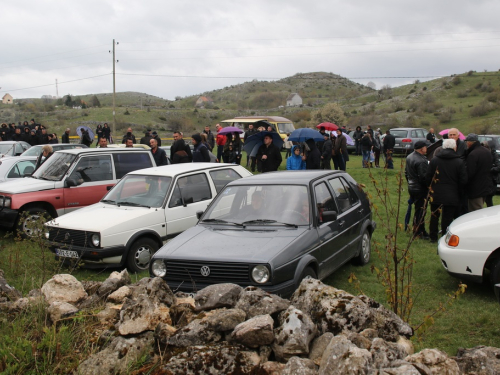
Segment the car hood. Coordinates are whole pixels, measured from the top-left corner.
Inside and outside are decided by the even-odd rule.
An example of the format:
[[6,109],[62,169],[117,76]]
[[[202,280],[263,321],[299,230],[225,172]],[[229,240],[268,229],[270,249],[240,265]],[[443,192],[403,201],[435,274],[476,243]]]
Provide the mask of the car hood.
[[271,260],[292,242],[309,230],[309,227],[287,228],[272,226],[264,227],[228,229],[229,227],[214,226],[206,227],[201,224],[187,230],[165,245],[156,253],[155,258],[183,259],[234,261],[232,262],[267,262]]
[[500,206],[492,206],[494,207],[485,208],[463,215],[453,221],[450,226],[450,230],[453,234],[465,231],[485,233],[491,234],[491,228],[497,228],[500,223]]
[[47,190],[54,189],[55,185],[54,181],[41,180],[29,177],[31,178],[21,178],[9,181],[3,182],[0,186],[0,193],[16,194],[37,191]]
[[[50,226],[58,226],[62,228],[94,232],[99,232],[104,236],[109,229],[118,227],[123,228],[127,223],[134,222],[136,228],[140,227],[141,219],[158,210],[155,208],[120,206],[121,207],[102,203],[96,203],[96,204],[85,207],[78,210],[61,216],[47,223]],[[116,232],[114,229],[112,232]]]

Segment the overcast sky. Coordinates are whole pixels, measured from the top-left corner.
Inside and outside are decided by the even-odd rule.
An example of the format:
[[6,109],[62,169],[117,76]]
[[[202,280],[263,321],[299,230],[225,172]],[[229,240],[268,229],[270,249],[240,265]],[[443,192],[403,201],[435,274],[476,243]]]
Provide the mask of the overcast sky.
[[425,77],[443,76],[470,71],[498,71],[500,67],[500,1],[442,1],[363,0],[343,1],[265,0],[159,1],[99,0],[71,1],[54,0],[34,1],[15,0],[2,3],[0,22],[3,30],[0,57],[0,97],[8,92],[16,99],[56,94],[55,79],[59,81],[58,96],[112,92],[112,40],[116,39],[116,92],[131,91],[142,92],[173,100],[177,96],[187,96],[252,80],[274,80],[300,73],[324,71],[337,74],[363,84],[373,81],[379,88],[386,84],[395,87]]

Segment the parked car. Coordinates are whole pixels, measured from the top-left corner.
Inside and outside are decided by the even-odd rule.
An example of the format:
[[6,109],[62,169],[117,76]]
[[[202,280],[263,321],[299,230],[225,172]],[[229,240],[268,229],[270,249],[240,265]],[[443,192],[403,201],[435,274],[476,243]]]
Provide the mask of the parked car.
[[[87,148],[87,146],[82,144],[70,144],[60,143],[58,144],[49,144],[51,145],[54,152],[61,150],[71,149],[78,148]],[[34,156],[38,157],[42,152],[42,147],[45,145],[36,145],[31,147],[22,153],[21,156]]]
[[77,259],[92,267],[127,266],[133,273],[147,269],[152,255],[162,246],[164,241],[195,225],[198,219],[196,215],[197,211],[204,210],[216,195],[228,182],[252,175],[243,166],[229,164],[198,163],[188,163],[144,169],[132,172],[127,175],[98,203],[61,217],[46,224],[46,237],[52,250],[58,257]]
[[479,142],[484,143],[484,142],[493,141],[495,145],[495,150],[498,152],[500,152],[500,135],[478,135],[478,138]]
[[[126,148],[126,145],[124,144],[108,144],[107,147],[110,148]],[[139,144],[133,144],[133,146],[134,148],[151,149],[149,145]],[[96,148],[99,148],[99,145],[96,145]]]
[[0,156],[19,156],[25,151],[31,147],[32,146],[28,143],[23,141],[0,141]]
[[[356,150],[356,148],[355,144],[352,145],[348,144],[346,145],[347,149],[347,152],[350,154],[355,154]],[[354,142],[353,133],[354,135],[354,131],[351,131],[347,133],[353,140]]]
[[9,228],[15,228],[28,237],[34,233],[32,222],[43,215],[49,218],[54,218],[77,209],[97,202],[128,172],[156,165],[150,151],[139,149],[103,149],[87,148],[57,151],[49,158],[33,173],[32,177],[3,182],[0,186],[0,225]]
[[323,279],[353,258],[360,264],[368,264],[370,257],[370,238],[376,227],[366,194],[350,175],[342,171],[312,171],[286,171],[261,174],[231,182],[220,192],[204,213],[199,212],[200,220],[196,226],[185,231],[162,247],[153,257],[150,267],[150,275],[164,278],[172,290],[193,292],[215,283],[234,283],[244,286],[257,286],[272,293],[289,296],[306,276]]
[[469,281],[477,283],[482,283],[485,278],[489,279],[491,284],[495,285],[500,283],[500,248],[498,244],[498,236],[497,231],[500,224],[500,206],[494,206],[472,212],[459,217],[452,222],[447,231],[446,235],[442,236],[438,243],[438,252],[443,266],[450,275],[458,278],[465,282]]
[[410,154],[414,149],[414,145],[418,140],[426,141],[426,137],[428,132],[426,129],[420,128],[394,128],[390,129],[390,133],[395,137],[395,141],[394,154]]
[[31,156],[27,156],[11,157],[8,156],[0,158],[0,182],[8,181],[8,180],[20,178],[31,175],[34,171],[37,157]]

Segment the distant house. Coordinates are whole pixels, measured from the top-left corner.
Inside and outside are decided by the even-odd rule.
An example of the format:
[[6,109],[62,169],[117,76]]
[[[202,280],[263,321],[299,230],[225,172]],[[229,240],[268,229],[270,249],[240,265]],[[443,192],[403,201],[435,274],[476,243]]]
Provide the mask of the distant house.
[[9,94],[8,93],[4,95],[2,99],[2,103],[5,104],[13,104],[13,97]]
[[199,108],[206,107],[213,104],[213,100],[211,98],[204,96],[200,96],[197,100],[195,104],[195,107]]
[[303,102],[301,96],[297,93],[292,93],[287,97],[286,102],[286,106],[299,106],[303,104]]

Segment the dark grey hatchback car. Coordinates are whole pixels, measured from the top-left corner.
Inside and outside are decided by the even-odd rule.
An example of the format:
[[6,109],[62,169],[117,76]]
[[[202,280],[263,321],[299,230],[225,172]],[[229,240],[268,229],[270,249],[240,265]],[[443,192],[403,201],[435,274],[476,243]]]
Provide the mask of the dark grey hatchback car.
[[221,283],[234,283],[243,286],[257,286],[267,291],[284,296],[290,296],[306,276],[323,279],[351,259],[362,265],[369,262],[371,236],[376,227],[367,196],[353,178],[345,172],[318,170],[314,171],[287,171],[261,174],[230,182],[216,197],[201,217],[197,225],[180,234],[161,248],[154,256],[150,264],[150,275],[164,278],[173,290],[194,292],[212,284]]

